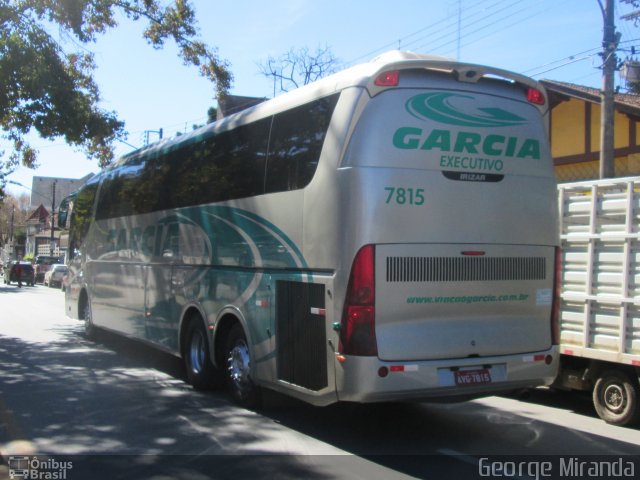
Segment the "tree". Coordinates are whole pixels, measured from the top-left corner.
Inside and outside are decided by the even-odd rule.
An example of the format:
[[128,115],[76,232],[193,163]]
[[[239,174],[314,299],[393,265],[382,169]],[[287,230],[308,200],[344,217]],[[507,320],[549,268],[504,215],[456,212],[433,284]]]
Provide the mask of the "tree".
[[285,92],[290,90],[312,82],[337,71],[339,63],[338,59],[334,56],[329,46],[317,48],[315,53],[311,54],[306,47],[296,50],[292,48],[287,52],[276,59],[270,55],[266,62],[258,65],[261,73],[267,77],[272,77],[274,82],[274,97],[276,94],[276,84],[279,83],[280,91]]
[[30,201],[28,194],[22,194],[17,197],[8,194],[0,205],[0,259],[1,261],[2,248],[10,239],[12,233],[14,237],[24,235],[26,220],[29,214],[29,205]]
[[[638,20],[640,17],[640,12],[636,11],[622,16],[621,18],[625,20],[633,20],[637,24]],[[622,4],[625,3],[632,6],[632,7],[636,8],[640,7],[640,0],[620,0]],[[602,10],[603,7],[601,1],[602,0],[598,0],[598,1]]]
[[[165,7],[160,0],[0,0],[0,125],[1,137],[13,149],[5,159],[4,152],[0,152],[0,200],[3,194],[4,179],[19,163],[32,168],[37,165],[37,151],[30,146],[25,138],[28,133],[35,131],[43,138],[50,139],[61,137],[70,145],[80,147],[90,158],[97,159],[101,167],[112,162],[115,141],[126,137],[123,122],[118,119],[116,113],[99,108],[100,92],[92,77],[95,66],[94,57],[86,47],[108,29],[116,27],[118,14],[132,20],[148,22],[143,36],[153,48],[160,49],[168,39],[173,39],[179,47],[179,54],[185,64],[198,67],[201,75],[214,82],[218,96],[228,91],[232,79],[228,63],[218,57],[217,51],[197,39],[197,29],[194,10],[187,0],[177,0]],[[49,32],[53,25],[70,40],[64,43],[55,40]],[[66,51],[72,43],[76,51]]]

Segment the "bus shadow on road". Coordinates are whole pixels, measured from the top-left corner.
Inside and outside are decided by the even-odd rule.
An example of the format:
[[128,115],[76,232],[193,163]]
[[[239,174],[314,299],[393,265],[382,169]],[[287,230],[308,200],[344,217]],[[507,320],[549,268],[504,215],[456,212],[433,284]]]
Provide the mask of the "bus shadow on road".
[[25,292],[27,288],[33,288],[31,287],[24,286],[21,288],[16,285],[7,285],[1,284],[0,287],[0,294],[5,293],[18,293]]
[[541,388],[531,389],[511,395],[505,395],[506,398],[511,398],[523,402],[560,409],[590,418],[598,418],[593,406],[590,392],[569,391],[554,389],[546,387],[539,387]]
[[[37,438],[41,450],[56,453],[64,445],[64,452],[126,454],[121,458],[88,458],[85,464],[109,466],[127,471],[140,453],[155,455],[149,460],[156,471],[204,472],[214,464],[223,466],[227,471],[260,477],[266,471],[290,472],[280,478],[334,478],[316,474],[339,462],[330,454],[325,461],[301,455],[277,455],[283,428],[314,439],[310,444],[324,452],[347,452],[360,468],[370,463],[418,478],[438,478],[440,473],[454,467],[469,468],[469,464],[442,454],[443,451],[464,451],[466,455],[501,453],[519,455],[531,453],[568,455],[594,453],[604,442],[597,434],[576,431],[540,418],[529,418],[514,409],[510,411],[479,402],[452,404],[339,404],[326,407],[315,407],[273,394],[269,405],[255,413],[231,405],[222,391],[202,395],[186,384],[182,362],[177,358],[134,341],[101,331],[95,343],[86,340],[79,322],[59,326],[53,342],[39,343],[0,336],[0,361],[4,368],[0,380],[0,397],[11,409],[11,430],[0,431],[0,444],[15,438]],[[582,402],[578,408],[572,396],[536,389],[528,399],[544,405],[589,413],[589,402]],[[631,449],[628,443],[607,439],[608,448],[625,453]],[[242,463],[233,460],[228,453],[250,454]],[[178,459],[171,453],[190,456]]]
[[186,376],[182,360],[175,356],[144,344],[145,343],[123,337],[104,330],[96,329],[95,338],[91,340],[87,339],[84,333],[78,332],[77,335],[80,341],[87,344],[105,348],[117,355],[126,365],[134,365],[137,367],[156,369],[178,380],[186,381]]
[[[321,479],[338,477],[318,473],[318,462],[308,462],[302,456],[288,455],[260,446],[271,441],[283,428],[259,414],[236,407],[222,393],[202,394],[184,382],[184,371],[180,360],[139,343],[101,331],[96,342],[86,341],[79,323],[56,326],[51,332],[51,341],[31,341],[0,334],[0,455],[8,455],[5,446],[29,440],[40,459],[50,454],[57,462],[65,459],[74,463],[74,475],[85,472],[80,478],[208,478],[211,471],[220,472],[215,478],[262,478],[269,472],[275,477]],[[331,460],[319,469],[331,469]],[[160,476],[144,476],[153,473]]]

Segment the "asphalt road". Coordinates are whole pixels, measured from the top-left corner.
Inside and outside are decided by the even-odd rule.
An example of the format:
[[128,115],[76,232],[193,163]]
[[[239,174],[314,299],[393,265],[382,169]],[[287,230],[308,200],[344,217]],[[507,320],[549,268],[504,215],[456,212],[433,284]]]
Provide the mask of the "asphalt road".
[[[39,478],[93,479],[106,478],[180,479],[229,478],[367,478],[566,478],[570,467],[598,455],[623,467],[635,460],[633,476],[640,475],[640,429],[607,426],[594,413],[588,396],[537,389],[525,399],[518,397],[494,397],[457,404],[427,404],[337,405],[319,409],[271,394],[264,409],[254,412],[235,407],[223,392],[198,393],[186,384],[180,360],[137,343],[104,333],[93,343],[82,336],[82,323],[64,316],[64,293],[41,286],[21,288],[0,284],[0,448],[6,465],[0,465],[0,478],[27,457],[43,473]],[[595,478],[585,469],[573,478]],[[552,463],[551,470],[540,470],[543,461]]]

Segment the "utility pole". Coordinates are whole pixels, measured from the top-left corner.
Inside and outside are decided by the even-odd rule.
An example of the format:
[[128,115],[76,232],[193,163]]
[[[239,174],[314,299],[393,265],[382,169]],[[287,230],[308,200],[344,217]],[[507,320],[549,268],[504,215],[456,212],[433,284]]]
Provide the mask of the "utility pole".
[[52,199],[51,218],[51,222],[50,245],[50,256],[53,256],[54,252],[55,242],[54,238],[55,214],[55,207],[56,185],[56,181],[54,181],[52,185]]
[[600,157],[599,173],[601,179],[613,177],[615,173],[614,164],[614,76],[617,64],[616,52],[617,44],[617,38],[615,30],[614,9],[614,0],[605,0],[604,8],[601,0],[598,0],[603,16],[604,23],[603,34],[603,49],[602,53],[603,61],[602,71],[601,114]]
[[145,146],[149,145],[150,141],[150,135],[148,134],[153,133],[158,134],[160,140],[164,139],[163,138],[163,128],[159,128],[159,130],[145,130],[144,135],[145,133]]
[[13,248],[14,227],[15,205],[12,205],[11,221],[10,226],[10,237],[9,235],[11,248]]

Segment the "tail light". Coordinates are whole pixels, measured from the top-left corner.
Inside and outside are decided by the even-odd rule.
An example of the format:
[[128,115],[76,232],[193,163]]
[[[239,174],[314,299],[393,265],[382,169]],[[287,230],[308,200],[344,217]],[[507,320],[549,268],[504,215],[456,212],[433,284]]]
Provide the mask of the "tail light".
[[534,88],[529,88],[527,92],[527,100],[531,103],[538,105],[545,105],[546,102],[545,97],[541,90]]
[[399,86],[399,71],[394,70],[392,71],[387,71],[383,72],[377,76],[374,82],[375,86],[388,87]]
[[339,350],[341,354],[363,356],[377,356],[377,343],[375,333],[375,245],[366,245],[359,250],[353,262],[346,295],[340,331],[340,341]]
[[560,314],[562,275],[562,252],[560,247],[555,247],[555,267],[554,276],[553,295],[551,317],[551,327],[552,345],[559,345],[560,341]]

